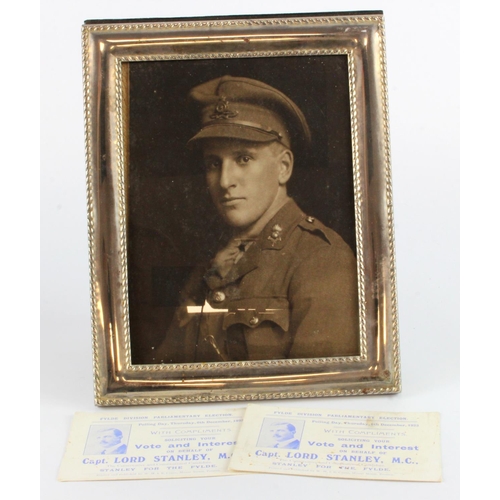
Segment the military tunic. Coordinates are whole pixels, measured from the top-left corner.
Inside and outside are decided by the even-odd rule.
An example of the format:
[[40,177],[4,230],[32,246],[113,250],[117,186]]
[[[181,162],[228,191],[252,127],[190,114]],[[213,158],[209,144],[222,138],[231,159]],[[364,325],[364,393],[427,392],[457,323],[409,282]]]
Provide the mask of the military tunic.
[[177,311],[163,343],[156,353],[156,359],[163,363],[257,360],[346,356],[359,354],[359,338],[357,267],[353,252],[338,234],[317,220],[304,214],[293,200],[289,200],[267,225],[258,237],[223,278],[213,269],[200,268],[194,271],[183,293],[183,302]]

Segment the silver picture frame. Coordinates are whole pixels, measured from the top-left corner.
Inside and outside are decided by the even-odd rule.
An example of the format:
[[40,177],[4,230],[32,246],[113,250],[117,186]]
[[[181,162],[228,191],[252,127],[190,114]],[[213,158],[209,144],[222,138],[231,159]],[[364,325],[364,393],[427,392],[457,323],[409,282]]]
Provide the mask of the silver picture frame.
[[[96,406],[216,402],[360,395],[395,394],[401,390],[395,254],[384,22],[383,12],[359,12],[207,18],[86,21],[82,28],[85,114],[94,386]],[[301,107],[319,137],[312,158],[323,166],[315,170],[304,169],[298,192],[306,204],[320,212],[352,247],[356,253],[358,302],[358,353],[349,356],[158,363],[153,354],[165,331],[177,291],[188,274],[189,263],[202,254],[203,242],[178,226],[205,216],[198,208],[202,190],[194,173],[190,178],[183,169],[188,157],[182,153],[190,124],[182,96],[195,83],[239,70],[242,76],[269,78],[288,87],[286,93]],[[328,113],[337,106],[340,110],[338,120]]]

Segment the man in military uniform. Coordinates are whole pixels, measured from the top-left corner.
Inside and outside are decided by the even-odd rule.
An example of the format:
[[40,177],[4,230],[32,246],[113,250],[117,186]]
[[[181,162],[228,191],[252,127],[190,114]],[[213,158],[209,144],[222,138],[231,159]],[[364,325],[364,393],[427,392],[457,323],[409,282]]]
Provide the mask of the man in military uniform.
[[190,93],[191,100],[197,105],[201,115],[201,127],[188,144],[201,150],[208,189],[221,218],[232,230],[232,237],[207,266],[196,269],[182,293],[182,301],[164,341],[156,353],[156,360],[163,363],[310,358],[359,355],[359,334],[356,260],[351,250],[338,234],[313,217],[305,215],[287,193],[287,183],[292,174],[294,160],[293,147],[310,141],[309,129],[303,113],[286,95],[262,82],[246,78],[225,76],[195,87]]

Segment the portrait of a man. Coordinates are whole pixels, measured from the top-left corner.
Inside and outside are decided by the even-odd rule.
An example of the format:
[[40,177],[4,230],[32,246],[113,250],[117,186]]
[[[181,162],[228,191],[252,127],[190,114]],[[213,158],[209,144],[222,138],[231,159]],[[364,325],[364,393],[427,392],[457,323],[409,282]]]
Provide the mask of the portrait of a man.
[[[156,159],[158,168],[172,172],[168,177],[158,175],[150,189],[158,203],[149,202],[140,180],[130,184],[130,200],[138,200],[131,210],[129,264],[131,302],[132,354],[138,361],[157,364],[199,362],[243,361],[355,356],[359,354],[358,286],[353,223],[352,167],[349,149],[336,146],[339,139],[349,146],[350,133],[348,104],[332,118],[330,113],[312,121],[306,117],[307,95],[303,88],[298,91],[301,107],[291,95],[268,83],[265,70],[254,78],[235,67],[229,72],[205,80],[200,70],[195,84],[187,88],[175,83],[179,96],[182,90],[186,98],[175,115],[176,127],[183,131],[182,146],[164,137],[149,140],[149,144],[172,144],[178,154]],[[140,105],[131,100],[131,177],[144,168],[134,157],[139,158],[141,128],[134,125],[134,106]],[[337,66],[326,67],[323,60],[303,61],[316,69],[327,85],[345,67],[345,57],[334,61]],[[151,65],[143,70],[142,81],[131,72],[131,92],[153,72]],[[344,138],[330,137],[336,115],[342,124]],[[349,202],[342,209],[349,217],[339,217],[335,203],[344,196]],[[343,172],[346,185],[334,185],[336,169]],[[319,101],[310,106],[319,114],[326,111]],[[313,165],[322,154],[326,164],[319,170]],[[159,222],[143,225],[153,212]],[[155,340],[147,340],[148,331],[155,330]],[[156,94],[166,91],[156,84],[152,92]],[[335,112],[331,97],[324,102]],[[152,107],[148,111],[150,120],[156,116]],[[284,69],[290,64],[289,60],[281,62]],[[144,155],[151,154],[143,144]],[[315,192],[323,194],[315,200]]]
[[199,150],[209,193],[218,213],[231,232],[207,268],[200,268],[183,292],[183,301],[157,354],[160,363],[253,360],[343,356],[356,355],[357,291],[355,256],[341,237],[314,217],[304,214],[287,192],[287,184],[293,173],[294,159],[293,144],[310,142],[310,131],[302,112],[286,95],[262,82],[242,77],[224,76],[199,85],[189,95],[200,107],[201,128],[188,143]]
[[271,425],[270,430],[272,437],[275,442],[273,446],[274,448],[289,449],[298,449],[300,445],[300,440],[296,439],[295,435],[296,433],[296,429],[294,425],[290,423],[283,422],[279,422]]
[[107,428],[102,430],[97,433],[96,438],[98,445],[100,449],[100,454],[110,455],[119,454],[125,454],[127,451],[127,445],[124,443],[122,443],[123,435],[122,430],[115,428]]

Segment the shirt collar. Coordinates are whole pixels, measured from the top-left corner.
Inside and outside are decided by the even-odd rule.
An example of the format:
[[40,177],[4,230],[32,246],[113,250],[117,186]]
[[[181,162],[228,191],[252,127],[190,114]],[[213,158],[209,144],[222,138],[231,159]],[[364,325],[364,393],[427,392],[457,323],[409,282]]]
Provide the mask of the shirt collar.
[[121,442],[110,448],[107,448],[103,450],[102,454],[113,454],[121,447],[125,445]]
[[294,436],[293,438],[289,439],[290,440],[280,442],[275,445],[274,447],[277,448],[285,448],[291,443],[297,440],[296,439]]

